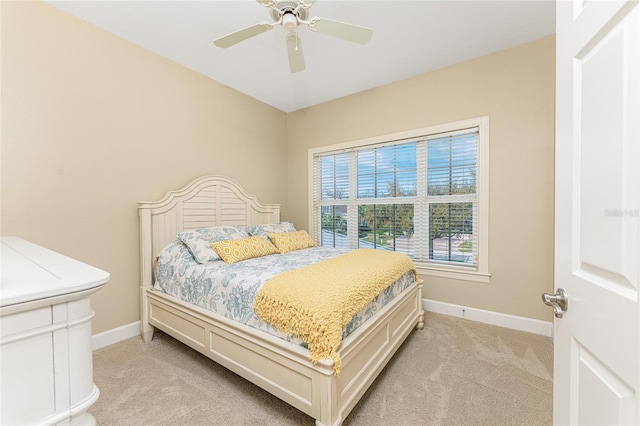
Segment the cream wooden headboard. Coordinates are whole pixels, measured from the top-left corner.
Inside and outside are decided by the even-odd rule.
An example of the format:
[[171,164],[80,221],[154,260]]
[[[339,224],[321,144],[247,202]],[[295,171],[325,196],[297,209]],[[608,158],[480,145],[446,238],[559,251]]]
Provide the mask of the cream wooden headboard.
[[154,258],[162,248],[176,239],[176,234],[184,230],[219,225],[244,225],[279,222],[280,218],[280,204],[261,204],[255,196],[249,194],[235,181],[224,176],[211,175],[198,178],[179,190],[167,192],[160,200],[151,202],[138,202],[140,222],[140,251],[141,287],[148,288],[152,286]]

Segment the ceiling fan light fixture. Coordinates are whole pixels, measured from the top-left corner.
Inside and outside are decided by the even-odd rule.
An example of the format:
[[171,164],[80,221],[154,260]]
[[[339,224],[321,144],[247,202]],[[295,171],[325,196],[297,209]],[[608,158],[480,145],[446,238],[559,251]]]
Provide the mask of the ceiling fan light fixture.
[[298,22],[297,18],[294,14],[290,12],[286,12],[282,17],[282,24],[283,28],[290,32],[295,30],[297,28]]

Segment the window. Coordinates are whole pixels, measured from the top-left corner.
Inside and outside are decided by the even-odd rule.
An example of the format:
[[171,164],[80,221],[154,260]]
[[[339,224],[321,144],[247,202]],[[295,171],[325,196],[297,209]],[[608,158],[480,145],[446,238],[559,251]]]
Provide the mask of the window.
[[313,196],[310,201],[311,231],[320,245],[334,247],[367,248],[399,251],[410,256],[422,274],[484,282],[488,282],[487,230],[488,226],[488,117],[366,140],[309,150],[311,176],[310,189]]

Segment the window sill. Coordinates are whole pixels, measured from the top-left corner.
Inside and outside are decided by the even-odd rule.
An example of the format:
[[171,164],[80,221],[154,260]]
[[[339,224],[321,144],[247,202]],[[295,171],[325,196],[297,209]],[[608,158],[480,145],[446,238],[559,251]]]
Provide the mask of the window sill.
[[416,263],[416,269],[419,275],[430,276],[434,277],[451,279],[489,284],[491,275],[488,273],[473,271],[448,268],[439,268]]

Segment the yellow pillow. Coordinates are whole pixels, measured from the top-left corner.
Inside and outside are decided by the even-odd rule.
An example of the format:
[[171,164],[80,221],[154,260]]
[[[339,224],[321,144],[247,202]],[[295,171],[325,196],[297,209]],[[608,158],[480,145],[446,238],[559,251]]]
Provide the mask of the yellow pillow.
[[269,233],[267,234],[269,238],[273,243],[281,255],[291,251],[312,247],[317,245],[305,230],[300,231],[280,233]]
[[256,257],[259,257],[277,253],[277,250],[271,242],[263,237],[249,237],[247,238],[228,240],[224,240],[212,243],[211,246],[224,262],[230,264]]

